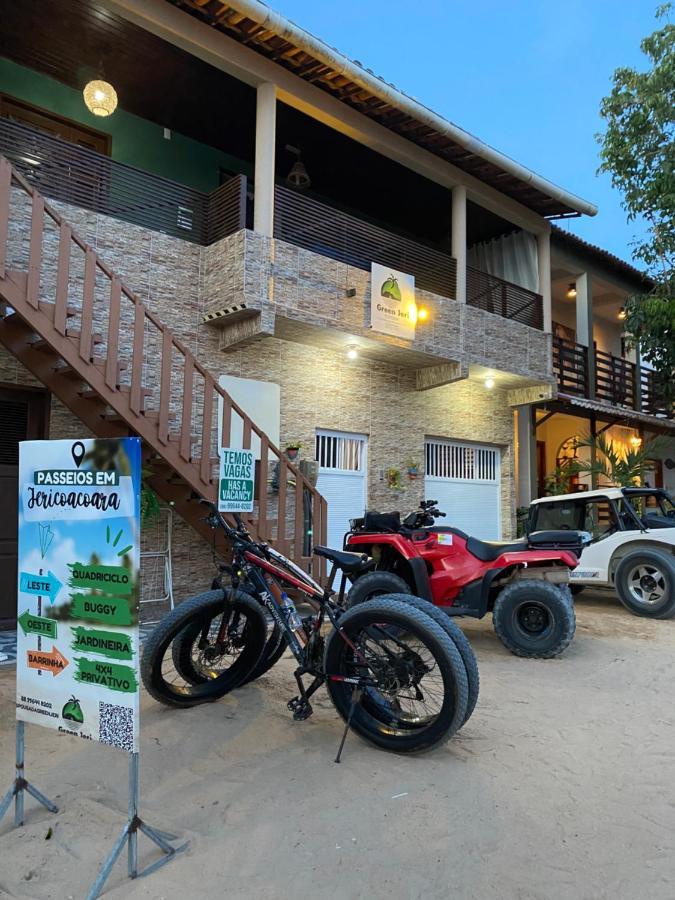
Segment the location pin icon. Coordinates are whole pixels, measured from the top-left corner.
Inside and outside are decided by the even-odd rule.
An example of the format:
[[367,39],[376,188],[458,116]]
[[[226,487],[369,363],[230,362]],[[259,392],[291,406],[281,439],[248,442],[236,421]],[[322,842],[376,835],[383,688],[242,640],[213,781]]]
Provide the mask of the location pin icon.
[[79,441],[74,443],[71,449],[71,453],[74,460],[78,468],[79,468],[84,457],[85,453],[85,448],[82,442]]

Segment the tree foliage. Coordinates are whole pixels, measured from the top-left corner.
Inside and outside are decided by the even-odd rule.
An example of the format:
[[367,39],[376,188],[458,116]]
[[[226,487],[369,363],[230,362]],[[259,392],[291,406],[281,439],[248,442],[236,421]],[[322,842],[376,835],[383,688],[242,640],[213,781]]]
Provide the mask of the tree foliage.
[[627,302],[625,326],[628,335],[640,345],[641,356],[654,367],[669,401],[674,397],[672,378],[675,368],[675,25],[670,22],[671,3],[657,9],[657,19],[664,20],[661,27],[640,43],[648,64],[644,71],[624,67],[614,71],[612,92],[601,102],[601,114],[606,124],[605,132],[599,138],[601,145],[601,171],[610,174],[613,185],[623,194],[623,205],[629,221],[643,220],[646,225],[645,238],[635,243],[634,256],[646,266],[655,287],[648,293],[634,296]]
[[574,472],[586,472],[604,479],[604,484],[619,487],[627,487],[644,484],[648,473],[655,469],[654,459],[663,447],[662,438],[654,438],[636,447],[625,447],[620,444],[616,444],[604,434],[600,434],[595,437],[582,438],[579,442],[579,446],[586,446],[595,451],[595,460],[589,461],[577,459],[573,461]]

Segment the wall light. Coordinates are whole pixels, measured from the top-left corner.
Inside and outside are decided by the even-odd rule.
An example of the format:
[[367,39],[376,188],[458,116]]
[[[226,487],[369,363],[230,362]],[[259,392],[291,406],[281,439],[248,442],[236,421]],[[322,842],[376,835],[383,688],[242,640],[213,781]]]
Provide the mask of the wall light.
[[633,448],[638,449],[642,444],[642,437],[634,435],[630,439],[630,443]]
[[348,360],[354,360],[358,358],[358,347],[352,345],[347,348],[346,356]]
[[427,307],[422,306],[417,308],[417,317],[418,321],[422,322],[426,322],[429,317],[429,311]]
[[485,388],[489,390],[493,389],[495,385],[495,381],[493,377],[490,376],[486,378],[484,382]]
[[568,299],[575,299],[577,295],[577,291],[575,283],[570,283],[567,291],[566,295]]
[[627,316],[627,313],[625,307],[621,307],[618,312],[617,316],[619,320],[625,320]]
[[86,106],[94,115],[101,117],[106,117],[112,114],[118,106],[118,98],[115,90],[112,85],[105,81],[101,80],[93,80],[86,85],[83,91],[83,95]]

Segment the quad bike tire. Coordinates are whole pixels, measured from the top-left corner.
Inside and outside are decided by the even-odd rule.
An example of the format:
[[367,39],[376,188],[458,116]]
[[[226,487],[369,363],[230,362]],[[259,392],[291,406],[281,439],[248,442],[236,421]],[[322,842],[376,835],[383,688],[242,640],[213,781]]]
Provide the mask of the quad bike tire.
[[[401,601],[426,614],[446,632],[456,645],[466,669],[468,685],[468,702],[464,720],[462,725],[466,723],[474,711],[479,695],[479,675],[477,661],[471,645],[463,632],[448,614],[428,601],[410,594],[406,582],[395,574],[386,572],[374,572],[366,575],[359,579],[349,592],[348,599],[349,608],[353,608],[357,605],[378,596],[386,594],[388,598]],[[363,590],[357,592],[354,598],[355,588],[365,579],[370,579]],[[397,583],[406,590],[396,589]]]
[[[616,571],[614,581],[616,590],[621,602],[629,611],[638,616],[661,619],[672,618],[675,614],[675,562],[671,556],[656,551],[640,550],[630,554],[622,559]],[[655,595],[654,601],[648,598]]]
[[559,655],[568,647],[574,636],[576,624],[574,606],[559,586],[542,580],[514,580],[503,588],[496,599],[493,610],[493,625],[496,633],[506,648],[515,655],[527,658],[553,658]]
[[356,605],[383,595],[394,594],[398,595],[405,594],[411,594],[410,588],[403,578],[391,572],[383,571],[373,571],[359,577],[353,584],[346,597],[346,607],[351,608]]

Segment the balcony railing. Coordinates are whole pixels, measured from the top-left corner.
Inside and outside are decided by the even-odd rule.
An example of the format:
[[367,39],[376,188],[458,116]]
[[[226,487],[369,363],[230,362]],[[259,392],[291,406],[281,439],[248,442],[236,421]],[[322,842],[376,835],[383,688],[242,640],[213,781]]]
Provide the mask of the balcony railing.
[[653,416],[666,417],[668,413],[662,390],[654,373],[650,370],[635,364],[599,349],[595,348],[595,371],[591,380],[588,363],[588,347],[554,335],[553,340],[553,367],[559,391],[565,394],[589,398],[593,385],[595,399],[617,406],[641,411]]
[[467,266],[466,290],[468,304],[541,330],[543,326],[543,301],[541,295],[497,277]]
[[211,193],[205,193],[116,161],[89,149],[81,147],[17,122],[0,117],[0,153],[8,158],[19,172],[43,194],[53,199],[84,208],[202,245],[210,244],[246,226],[246,177],[236,176]]
[[279,239],[365,270],[370,270],[372,261],[415,276],[416,286],[449,298],[456,297],[456,259],[434,248],[394,233],[323,203],[278,185],[275,194],[274,236]]
[[553,368],[558,381],[558,387],[561,392],[578,396],[588,396],[588,352],[586,346],[555,336],[553,340]]

